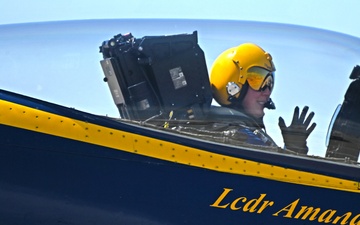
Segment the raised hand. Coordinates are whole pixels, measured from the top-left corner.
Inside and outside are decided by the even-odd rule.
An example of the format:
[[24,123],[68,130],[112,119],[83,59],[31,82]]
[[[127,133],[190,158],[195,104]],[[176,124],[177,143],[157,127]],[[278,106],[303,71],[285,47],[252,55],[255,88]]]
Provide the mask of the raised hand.
[[300,107],[296,106],[294,112],[293,118],[291,124],[287,127],[283,118],[279,116],[279,124],[285,145],[285,148],[291,150],[295,151],[299,153],[305,154],[308,152],[307,141],[306,141],[311,132],[313,131],[317,124],[313,122],[309,128],[309,124],[314,116],[314,112],[310,113],[306,119],[306,117],[309,107],[305,106],[302,111],[299,118],[299,108]]

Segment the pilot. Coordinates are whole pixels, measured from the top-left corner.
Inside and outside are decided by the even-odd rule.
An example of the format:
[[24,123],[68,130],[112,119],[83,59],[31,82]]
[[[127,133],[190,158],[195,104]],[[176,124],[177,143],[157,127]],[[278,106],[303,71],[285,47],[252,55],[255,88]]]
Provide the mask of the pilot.
[[[274,87],[275,71],[276,70],[271,55],[260,47],[252,43],[245,43],[236,47],[230,48],[219,55],[212,66],[210,74],[210,80],[213,96],[217,103],[230,111],[235,110],[243,114],[247,122],[247,126],[253,128],[250,130],[242,130],[250,136],[247,141],[263,145],[272,146],[277,145],[266,132],[263,120],[265,108],[272,109],[276,108],[270,97]],[[309,128],[309,125],[314,115],[313,111],[306,117],[309,108],[306,105],[299,116],[299,107],[295,107],[292,123],[286,127],[283,117],[279,117],[279,124],[285,145],[284,148],[293,151],[304,154],[308,153],[308,149],[306,140],[311,132],[312,132],[317,124],[313,123]],[[259,138],[259,131],[264,132]]]

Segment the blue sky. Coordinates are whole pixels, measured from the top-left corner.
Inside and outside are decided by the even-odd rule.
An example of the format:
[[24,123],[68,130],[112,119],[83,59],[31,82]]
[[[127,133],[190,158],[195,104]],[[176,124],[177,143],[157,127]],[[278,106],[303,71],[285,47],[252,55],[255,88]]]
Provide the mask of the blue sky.
[[51,0],[53,1],[39,0],[28,1],[20,0],[0,0],[0,24],[46,21],[63,20],[95,19],[114,18],[172,18],[221,19],[264,21],[293,24],[327,29],[360,37],[360,27],[358,23],[360,16],[358,12],[360,4],[359,0],[290,0],[292,1],[280,0],[265,1],[247,0],[197,1],[191,0],[174,1],[164,0],[134,0],[130,1],[118,0],[106,0],[98,1],[76,0],[69,1],[63,0]]

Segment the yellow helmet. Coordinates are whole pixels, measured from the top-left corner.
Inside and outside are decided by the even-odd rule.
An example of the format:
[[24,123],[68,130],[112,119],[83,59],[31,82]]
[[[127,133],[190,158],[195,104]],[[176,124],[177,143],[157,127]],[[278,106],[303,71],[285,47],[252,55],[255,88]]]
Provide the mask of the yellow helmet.
[[248,86],[255,90],[260,90],[265,87],[273,88],[275,67],[272,61],[271,55],[263,50],[261,47],[251,43],[245,43],[238,46],[226,50],[218,56],[212,66],[210,74],[210,81],[214,99],[221,105],[224,106],[230,105],[233,103],[241,101],[245,95]]

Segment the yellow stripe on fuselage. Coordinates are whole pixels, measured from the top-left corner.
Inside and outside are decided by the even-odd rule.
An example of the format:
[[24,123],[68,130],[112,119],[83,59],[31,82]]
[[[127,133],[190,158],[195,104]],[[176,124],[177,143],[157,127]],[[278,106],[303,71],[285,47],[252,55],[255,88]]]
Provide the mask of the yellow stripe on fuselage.
[[181,164],[213,170],[221,172],[257,177],[284,182],[317,187],[333,189],[360,193],[360,186],[359,182],[297,170],[276,166],[210,152],[158,139],[93,124],[58,115],[2,100],[0,100],[0,123],[5,125],[79,141],[123,151],[155,158]]

